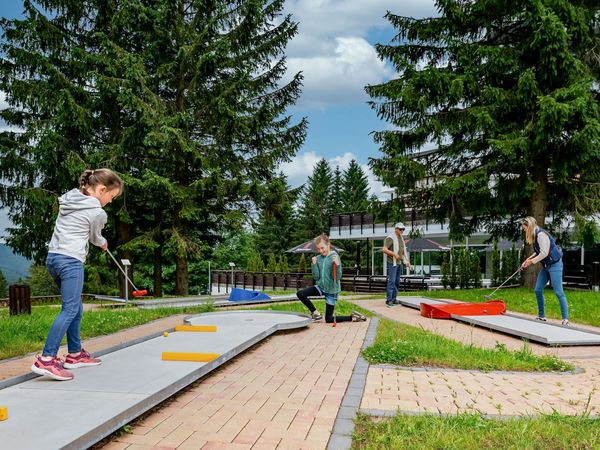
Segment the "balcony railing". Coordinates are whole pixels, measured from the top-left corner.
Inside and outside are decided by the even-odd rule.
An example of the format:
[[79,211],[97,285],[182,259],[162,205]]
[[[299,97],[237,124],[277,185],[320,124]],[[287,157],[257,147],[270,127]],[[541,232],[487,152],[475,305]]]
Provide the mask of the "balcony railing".
[[[362,234],[368,230],[375,234],[376,226],[383,226],[386,233],[391,229],[396,222],[401,221],[408,227],[415,228],[421,227],[425,230],[428,230],[430,224],[434,223],[431,218],[431,213],[425,210],[418,210],[414,208],[406,209],[401,209],[393,202],[387,202],[374,207],[372,211],[347,212],[334,214],[330,215],[330,219],[329,223],[330,229],[337,229],[338,234],[342,235],[342,229],[347,229],[350,236],[354,232]],[[445,223],[435,222],[444,230]]]

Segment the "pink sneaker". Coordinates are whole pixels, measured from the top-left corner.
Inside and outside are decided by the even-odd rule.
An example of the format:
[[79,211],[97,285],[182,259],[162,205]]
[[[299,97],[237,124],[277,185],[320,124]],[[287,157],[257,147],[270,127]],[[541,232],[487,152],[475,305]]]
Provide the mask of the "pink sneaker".
[[93,358],[87,351],[82,348],[80,354],[77,356],[73,356],[69,354],[65,357],[64,368],[72,369],[89,366],[96,366],[101,364],[103,362],[97,358]]
[[48,361],[42,360],[41,355],[37,355],[35,363],[31,366],[31,370],[35,373],[41,375],[50,377],[56,380],[65,381],[70,380],[74,378],[74,374],[69,371],[64,369],[62,360],[55,357]]

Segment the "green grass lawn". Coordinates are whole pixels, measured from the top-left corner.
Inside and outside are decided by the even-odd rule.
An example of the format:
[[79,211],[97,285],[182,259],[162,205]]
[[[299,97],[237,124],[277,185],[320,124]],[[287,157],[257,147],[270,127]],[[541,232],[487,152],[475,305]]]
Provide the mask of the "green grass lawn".
[[596,449],[600,448],[600,428],[598,421],[585,417],[568,417],[555,414],[536,418],[532,418],[497,420],[485,419],[478,415],[462,414],[442,417],[435,415],[414,416],[400,415],[387,419],[376,419],[363,415],[359,415],[353,438],[352,450],[386,450],[395,449],[412,450],[433,449],[462,450],[508,449],[529,450]]
[[374,344],[363,351],[363,356],[372,364],[393,364],[405,366],[454,368],[461,369],[527,371],[565,371],[572,370],[573,366],[557,358],[550,356],[537,356],[532,353],[525,342],[522,349],[518,351],[509,351],[503,344],[498,344],[495,349],[486,349],[461,343],[413,326],[382,319],[380,322]]
[[[557,358],[549,356],[537,356],[531,353],[526,344],[521,351],[509,351],[502,344],[493,349],[485,349],[461,343],[412,326],[383,319],[380,322],[374,344],[363,352],[364,357],[372,364],[391,364],[420,367],[439,367],[465,369],[527,371],[563,371],[574,370],[572,366]],[[309,311],[299,302],[274,305],[262,305],[258,309],[269,310],[281,310],[307,313]],[[368,316],[373,316],[370,312],[340,299],[336,306],[336,313],[342,315],[350,314],[352,310],[356,310]],[[325,301],[314,301],[315,307],[323,313],[325,306]]]
[[[586,291],[564,290],[569,304],[569,317],[572,322],[600,326],[600,293]],[[533,289],[523,288],[500,289],[492,298],[502,300],[506,303],[507,310],[537,315],[537,303]],[[398,294],[418,295],[436,298],[445,298],[468,302],[481,302],[486,301],[484,295],[490,294],[493,289],[469,289],[467,290],[449,290],[427,291],[411,293],[400,293]],[[561,319],[559,303],[552,289],[545,289],[546,317]]]
[[[7,308],[0,309],[0,360],[23,355],[33,352],[41,351],[53,321],[59,312],[60,308],[46,306],[32,307],[32,315],[9,316]],[[207,312],[213,310],[212,305],[205,306],[180,308],[139,309],[132,307],[123,307],[116,309],[104,309],[84,312],[81,324],[81,332],[82,340],[101,335],[105,335],[146,323],[175,314]]]

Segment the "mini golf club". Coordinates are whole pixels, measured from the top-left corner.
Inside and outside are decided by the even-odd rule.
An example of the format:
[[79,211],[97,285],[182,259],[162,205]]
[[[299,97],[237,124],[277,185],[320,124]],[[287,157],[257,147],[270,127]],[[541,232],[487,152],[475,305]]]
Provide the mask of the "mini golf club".
[[519,269],[518,269],[499,286],[490,294],[489,295],[485,295],[484,297],[486,300],[490,300],[495,293],[497,291],[501,288],[511,279],[518,273],[522,270],[520,266]]
[[123,274],[127,279],[134,289],[132,293],[134,297],[138,297],[146,295],[149,292],[146,290],[139,290],[125,272],[115,258],[109,249],[107,248],[106,250],[116,265]]

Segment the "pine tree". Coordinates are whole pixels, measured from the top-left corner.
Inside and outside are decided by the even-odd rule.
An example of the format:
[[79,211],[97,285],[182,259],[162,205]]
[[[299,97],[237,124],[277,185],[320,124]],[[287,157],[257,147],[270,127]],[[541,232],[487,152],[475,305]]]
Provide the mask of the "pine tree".
[[256,245],[262,255],[266,257],[272,254],[281,254],[290,247],[290,239],[295,231],[295,219],[293,206],[297,199],[300,189],[291,189],[287,183],[286,177],[281,174],[268,182],[261,193],[257,204],[259,208],[259,215],[258,222],[255,229],[255,235]]
[[344,211],[349,212],[360,212],[368,210],[369,203],[368,199],[369,195],[368,179],[362,167],[353,159],[343,174],[341,198]]
[[321,159],[315,166],[312,173],[302,191],[298,216],[297,235],[297,240],[300,241],[311,239],[320,234],[329,232],[329,217],[331,213],[331,201],[332,179],[331,169],[328,163],[325,159]]
[[[517,2],[438,0],[436,4],[441,17],[417,19],[386,14],[398,33],[395,43],[376,46],[380,57],[392,61],[399,75],[396,79],[367,88],[379,117],[391,122],[395,129],[379,132],[374,136],[385,156],[372,162],[373,171],[385,182],[418,200],[429,199],[430,213],[438,219],[449,217],[451,238],[467,235],[482,226],[495,235],[517,236],[516,216],[532,215],[543,226],[551,204],[553,216],[559,221],[565,214],[588,217],[600,209],[600,155],[597,150],[600,139],[600,95],[597,88],[599,68],[596,49],[600,35],[598,24],[599,2],[566,0]],[[436,142],[436,150],[415,158],[414,153],[428,142]],[[436,181],[432,184],[418,183],[427,175]]]
[[333,179],[331,187],[331,213],[334,214],[338,213],[351,212],[345,208],[342,198],[343,184],[342,172],[338,166],[336,166],[333,176]]
[[298,28],[289,15],[282,17],[283,0],[249,0],[201,3],[190,0],[110,3],[42,1],[40,10],[25,0],[25,20],[1,20],[5,38],[1,49],[6,56],[0,67],[0,89],[6,92],[10,107],[2,112],[3,120],[26,131],[2,133],[0,144],[0,176],[14,181],[14,185],[0,189],[0,200],[7,205],[16,228],[7,242],[22,254],[42,261],[56,208],[56,196],[72,186],[83,168],[110,165],[126,179],[126,194],[107,230],[126,257],[129,252],[154,263],[155,285],[160,282],[162,262],[176,262],[176,293],[185,294],[188,289],[188,258],[196,258],[219,238],[215,231],[242,222],[258,187],[271,178],[274,167],[294,154],[305,139],[306,120],[293,124],[286,110],[300,96],[301,74],[297,74],[286,84],[279,83],[286,70],[283,52]]

